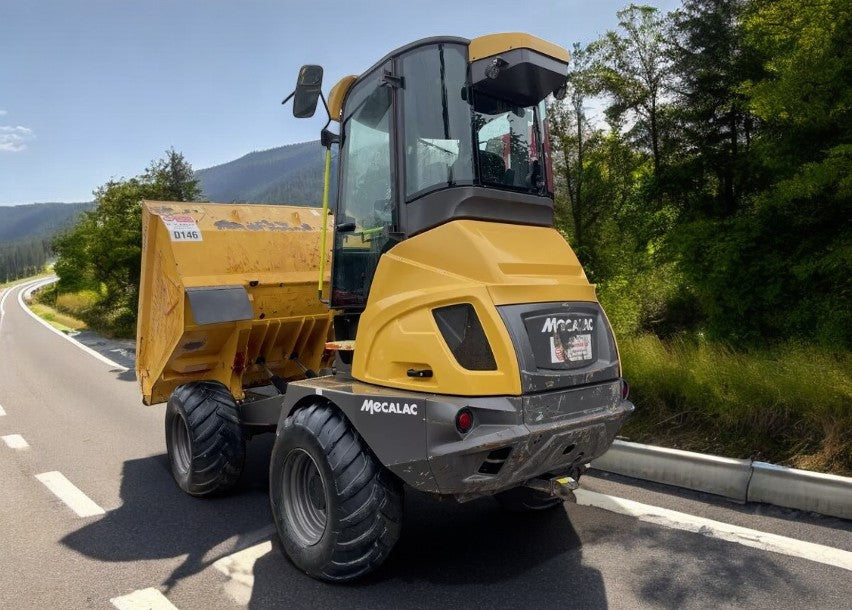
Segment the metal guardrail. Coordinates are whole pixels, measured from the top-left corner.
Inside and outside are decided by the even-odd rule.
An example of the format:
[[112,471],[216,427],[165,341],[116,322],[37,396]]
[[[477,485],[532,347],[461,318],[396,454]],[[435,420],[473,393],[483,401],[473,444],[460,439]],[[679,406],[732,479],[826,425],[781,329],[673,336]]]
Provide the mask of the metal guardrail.
[[748,489],[748,501],[762,502],[844,518],[852,520],[852,478],[787,468],[768,463],[755,461],[752,465],[753,472]]
[[734,459],[617,440],[608,452],[593,462],[592,467],[622,475],[719,495],[741,502],[761,502],[848,519],[852,519],[852,478],[793,469],[757,461]]

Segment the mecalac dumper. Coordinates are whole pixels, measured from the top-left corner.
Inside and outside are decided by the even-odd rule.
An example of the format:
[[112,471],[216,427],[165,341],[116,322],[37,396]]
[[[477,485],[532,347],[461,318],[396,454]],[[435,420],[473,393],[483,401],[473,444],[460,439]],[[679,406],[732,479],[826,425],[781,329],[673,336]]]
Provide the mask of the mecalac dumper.
[[[564,95],[569,57],[564,49],[527,34],[496,34],[478,38],[434,37],[396,49],[360,75],[343,78],[324,96],[321,66],[303,66],[291,97],[296,117],[312,116],[321,98],[330,118],[320,136],[326,151],[322,207],[145,202],[143,218],[143,258],[139,316],[137,372],[146,405],[166,401],[166,440],[175,481],[196,497],[222,493],[233,487],[243,469],[246,439],[257,432],[276,430],[270,466],[270,507],[286,555],[304,572],[324,580],[347,581],[374,570],[389,554],[400,534],[404,487],[460,501],[491,495],[510,510],[548,510],[571,498],[586,464],[606,451],[631,410],[612,329],[573,251],[553,225],[553,181],[546,123],[546,97]],[[339,159],[336,193],[329,190],[332,150]]]

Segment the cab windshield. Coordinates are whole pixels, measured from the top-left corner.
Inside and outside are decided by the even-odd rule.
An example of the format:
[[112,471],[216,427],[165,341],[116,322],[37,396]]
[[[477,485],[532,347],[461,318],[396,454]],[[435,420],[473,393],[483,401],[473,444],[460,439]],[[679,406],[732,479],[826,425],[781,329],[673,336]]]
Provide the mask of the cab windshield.
[[403,101],[406,200],[410,201],[432,191],[446,187],[480,184],[487,186],[544,195],[547,191],[541,160],[543,154],[541,132],[544,104],[524,108],[472,90],[468,83],[467,49],[463,45],[448,43],[422,47],[402,57],[402,72],[405,78]]

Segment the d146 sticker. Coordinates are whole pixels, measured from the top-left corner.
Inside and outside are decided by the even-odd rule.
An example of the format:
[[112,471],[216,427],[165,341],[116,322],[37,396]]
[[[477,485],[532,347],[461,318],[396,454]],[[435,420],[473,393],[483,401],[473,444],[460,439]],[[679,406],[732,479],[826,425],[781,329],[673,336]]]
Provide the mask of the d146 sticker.
[[172,241],[202,241],[202,234],[196,222],[191,216],[185,215],[162,215],[161,217],[168,231]]

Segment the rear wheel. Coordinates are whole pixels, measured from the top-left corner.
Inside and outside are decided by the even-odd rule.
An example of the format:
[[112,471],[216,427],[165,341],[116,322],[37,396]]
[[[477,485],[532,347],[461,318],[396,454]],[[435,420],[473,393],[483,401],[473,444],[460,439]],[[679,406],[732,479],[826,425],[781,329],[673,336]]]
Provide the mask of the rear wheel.
[[373,571],[386,559],[400,535],[402,508],[402,485],[374,458],[345,418],[330,405],[315,404],[298,410],[285,420],[278,433],[271,457],[270,474],[270,499],[275,524],[285,552],[294,564],[309,575],[329,581],[348,581]]
[[240,427],[236,401],[224,385],[214,381],[201,381],[185,384],[175,389],[168,403],[165,420],[166,442],[172,473],[179,487],[191,495],[202,496],[226,492],[236,484],[242,471],[245,457],[245,442]]

